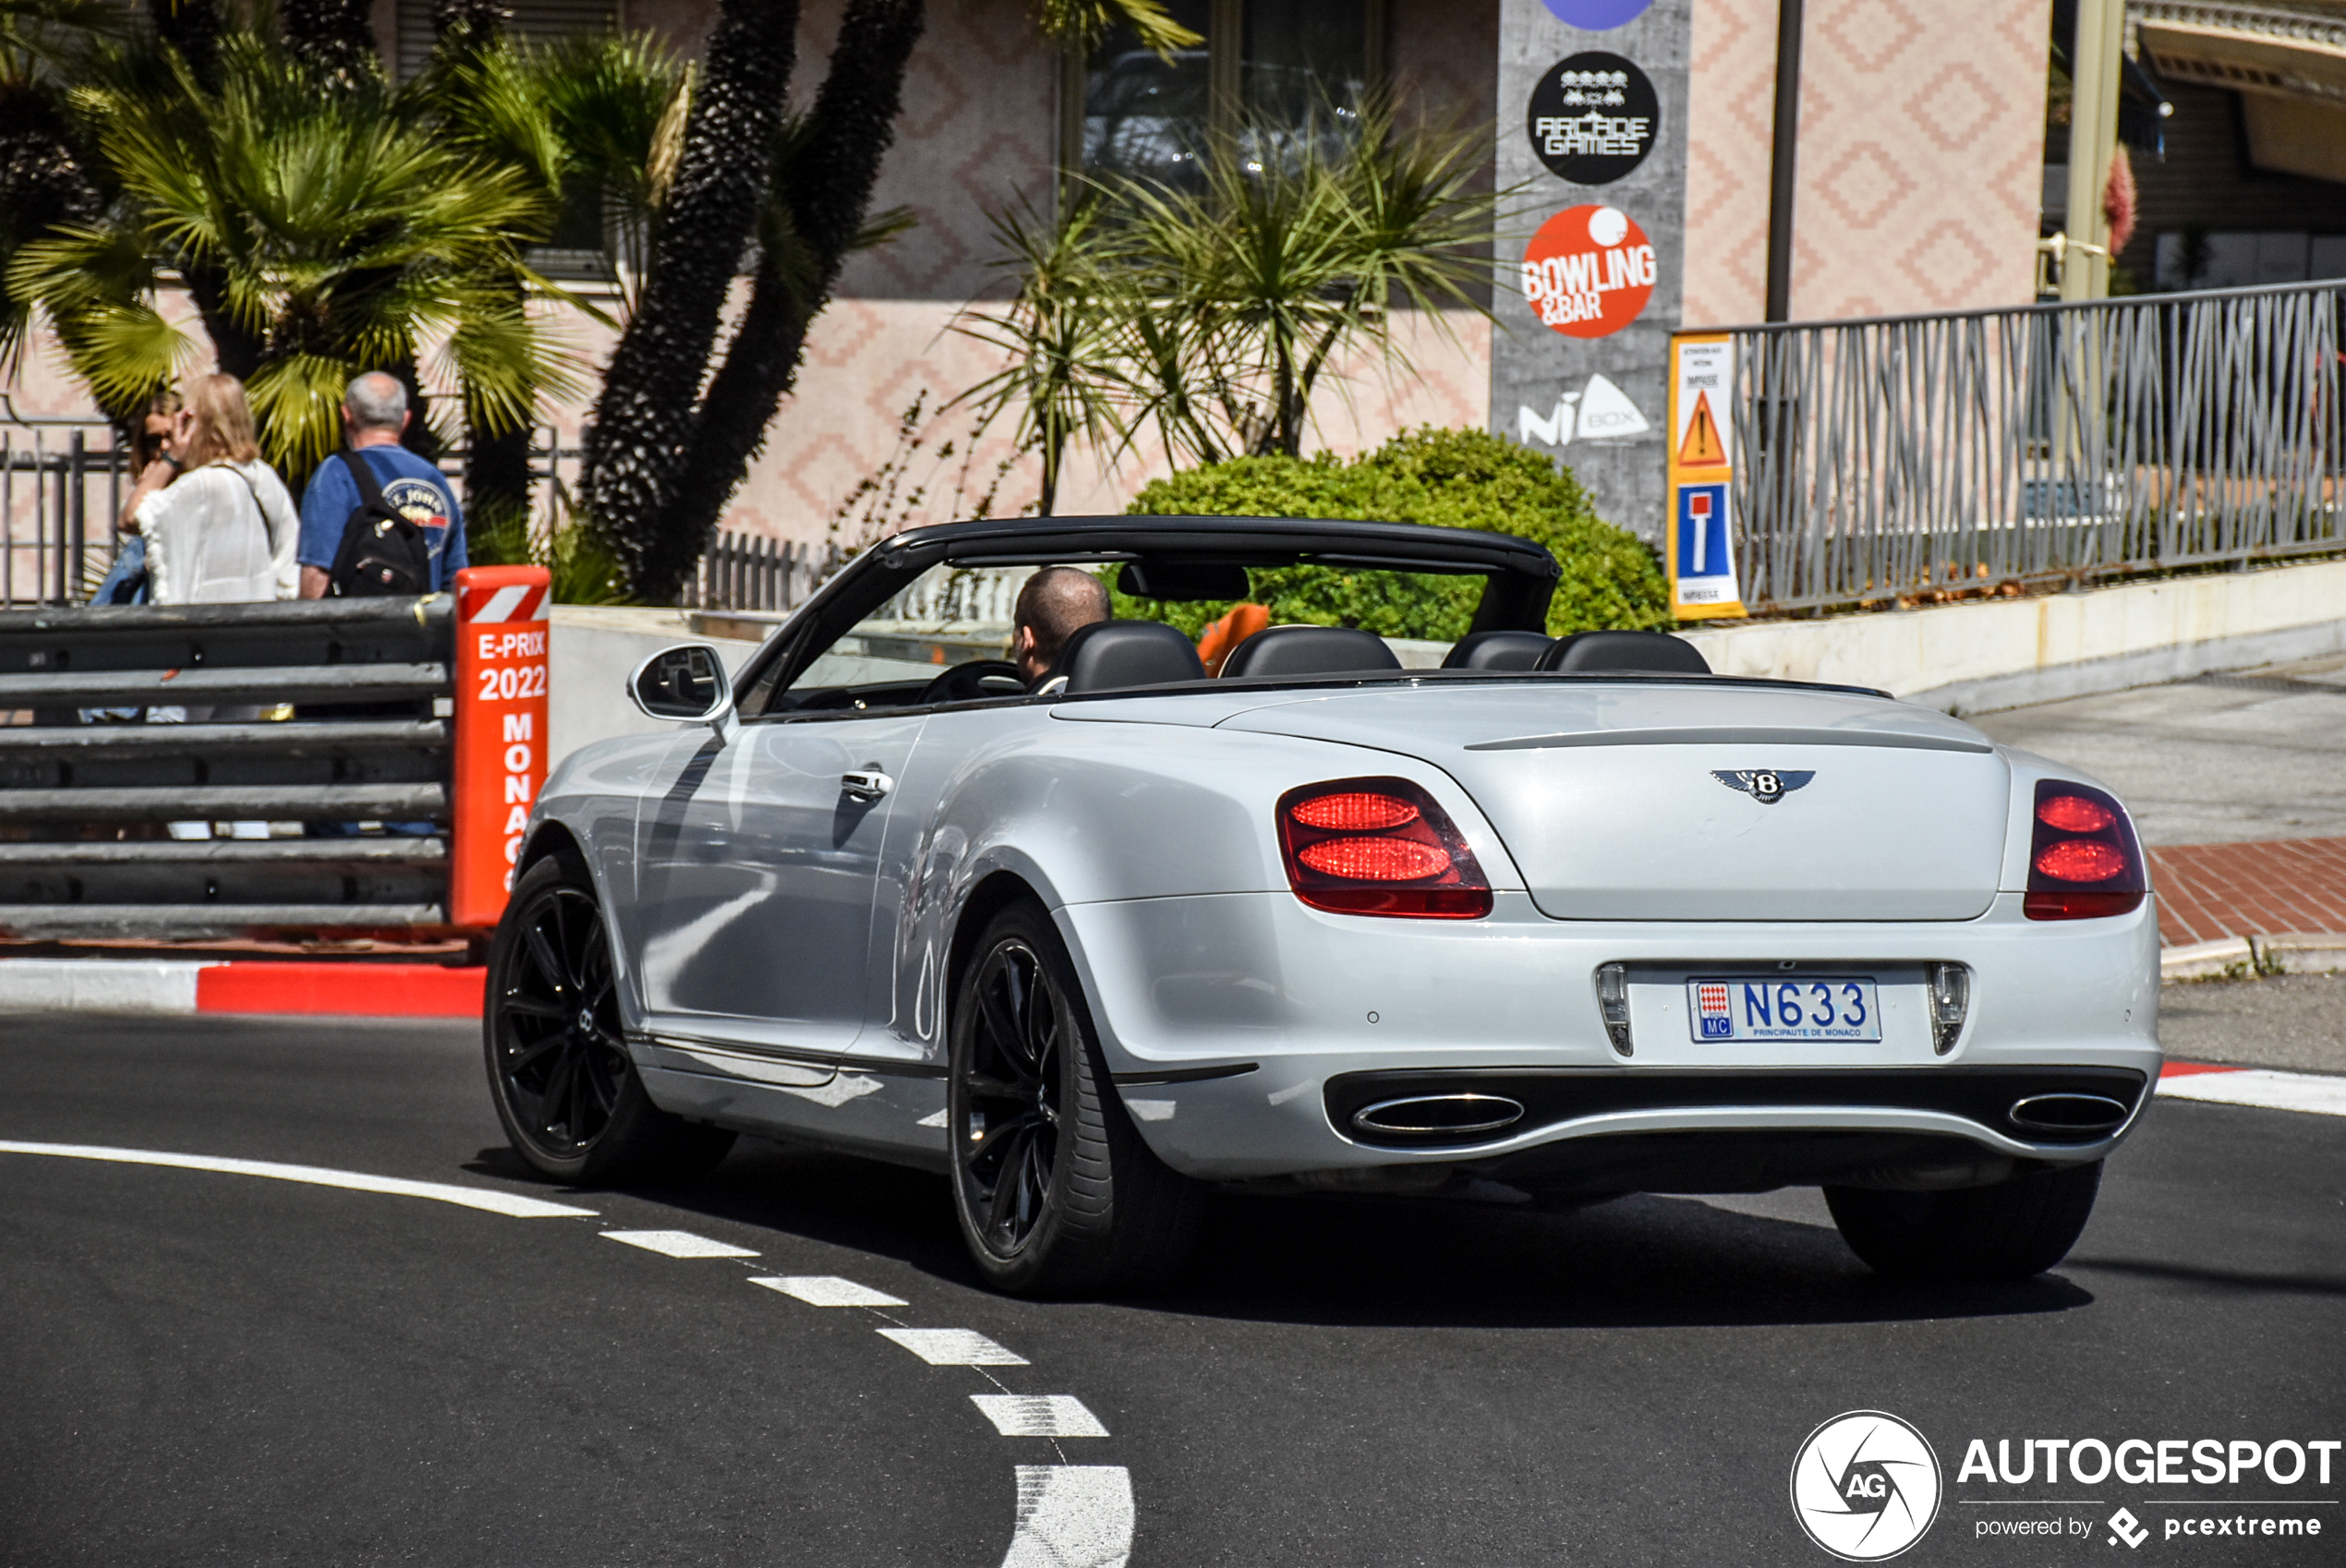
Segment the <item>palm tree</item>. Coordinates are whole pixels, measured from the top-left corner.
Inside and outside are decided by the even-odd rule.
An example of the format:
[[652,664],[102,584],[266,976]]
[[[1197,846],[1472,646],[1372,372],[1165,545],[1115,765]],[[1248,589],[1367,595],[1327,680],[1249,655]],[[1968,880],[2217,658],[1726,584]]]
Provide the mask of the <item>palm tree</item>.
[[549,221],[544,200],[520,175],[456,148],[397,107],[380,75],[321,94],[315,73],[271,38],[238,30],[220,38],[220,90],[207,92],[180,54],[157,51],[85,92],[102,156],[121,194],[106,222],[63,224],[19,250],[7,278],[11,294],[46,308],[75,369],[108,406],[164,380],[191,345],[155,308],[160,269],[210,269],[221,278],[224,316],[262,344],[247,383],[271,458],[297,480],[340,443],[336,407],[344,380],[364,368],[411,368],[420,347],[435,346],[466,384],[468,402],[493,418],[526,423],[538,392],[570,386],[570,368],[514,287],[550,289],[521,259]]
[[[723,0],[683,133],[672,188],[659,219],[643,294],[607,369],[588,447],[584,487],[586,513],[615,547],[637,597],[669,603],[679,594],[796,374],[809,325],[828,302],[847,254],[887,231],[869,217],[871,193],[891,138],[906,63],[925,24],[924,0],[847,0],[837,43],[803,133],[789,133],[783,105],[798,9],[795,1]],[[1035,19],[1053,42],[1095,42],[1112,21],[1126,21],[1162,50],[1198,42],[1168,18],[1156,0],[1040,0]],[[698,395],[715,347],[726,291],[758,238],[751,301],[704,398]]]
[[1445,333],[1456,311],[1489,312],[1476,286],[1488,275],[1483,253],[1510,193],[1476,187],[1488,146],[1484,134],[1397,126],[1389,104],[1374,101],[1338,118],[1332,111],[1301,127],[1255,125],[1203,146],[1189,189],[1126,177],[1086,180],[1048,227],[1028,208],[995,219],[1017,290],[1008,304],[973,304],[955,326],[1005,352],[1008,368],[967,394],[984,424],[1014,412],[1019,442],[1043,455],[1042,509],[1053,506],[1065,445],[1077,439],[1118,453],[1152,425],[1174,462],[1212,463],[1240,454],[1300,456],[1318,396],[1338,367],[1370,352],[1395,376],[1412,373],[1407,345],[1394,333],[1395,309],[1408,308]]
[[1104,447],[1129,428],[1126,411],[1149,379],[1134,376],[1119,349],[1122,321],[1133,315],[1143,331],[1155,331],[1159,320],[1151,313],[1128,311],[1123,300],[1129,287],[1102,242],[1102,229],[1111,222],[1102,191],[1080,187],[1070,191],[1057,222],[1037,212],[1027,199],[991,219],[1006,256],[994,265],[1015,272],[1017,290],[1006,306],[964,310],[954,321],[954,330],[1001,351],[1006,368],[953,400],[975,405],[981,430],[1005,412],[1016,411],[1015,448],[1039,453],[1042,471],[1037,510],[1053,513],[1068,447],[1075,440]]
[[783,93],[793,65],[798,5],[723,0],[688,117],[673,180],[658,221],[650,275],[608,366],[586,449],[583,485],[586,510],[615,545],[638,597],[672,598],[683,577],[658,520],[664,520],[678,493],[697,414],[696,401],[726,297],[766,194],[771,154],[783,128]]
[[[443,140],[522,176],[550,215],[582,205],[602,216],[618,252],[623,308],[639,279],[646,231],[661,200],[693,79],[692,68],[648,33],[578,35],[547,46],[517,46],[504,37],[502,11],[478,0],[444,0],[435,8],[435,55],[411,95]],[[512,549],[522,549],[527,535],[530,422],[506,418],[467,389],[467,524],[479,537],[505,537]],[[522,280],[510,280],[510,309],[524,308]]]
[[[0,7],[0,271],[4,271],[23,245],[62,223],[91,221],[103,201],[86,167],[87,154],[67,101],[72,76],[98,42],[119,31],[121,17],[105,0],[10,0]],[[15,380],[31,323],[29,307],[0,291],[0,379]]]
[[1489,312],[1480,294],[1497,216],[1513,193],[1477,188],[1489,141],[1482,132],[1399,127],[1389,103],[1372,101],[1343,131],[1253,127],[1203,150],[1195,188],[1179,191],[1128,178],[1107,187],[1129,224],[1104,232],[1131,288],[1123,297],[1125,353],[1149,388],[1140,411],[1157,424],[1170,451],[1206,463],[1234,452],[1300,456],[1315,395],[1331,368],[1367,349],[1398,375],[1412,368],[1392,329],[1396,308],[1409,308],[1446,333],[1452,311]]
[[381,82],[383,72],[369,14],[369,0],[280,0],[280,17],[284,38],[295,57],[307,68],[320,86],[334,90],[356,91]]

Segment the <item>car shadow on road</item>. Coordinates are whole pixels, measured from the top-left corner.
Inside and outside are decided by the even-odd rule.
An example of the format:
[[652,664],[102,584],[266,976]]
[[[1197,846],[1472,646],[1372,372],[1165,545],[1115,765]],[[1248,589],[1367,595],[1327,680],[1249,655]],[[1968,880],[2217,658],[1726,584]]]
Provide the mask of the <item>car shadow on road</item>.
[[1437,1323],[1460,1326],[1728,1326],[1906,1321],[2055,1312],[2091,1304],[2092,1295],[2058,1276],[1986,1285],[1898,1285],[1873,1274],[1848,1251],[1836,1232],[1810,1224],[1726,1212],[1693,1199],[1635,1195],[1578,1211],[1554,1212],[1478,1205],[1318,1197],[1220,1202],[1189,1273],[1152,1305],[1192,1315],[1359,1326]]
[[[1829,1227],[1726,1212],[1693,1199],[1635,1195],[1578,1211],[1553,1212],[1490,1204],[1317,1195],[1276,1198],[1215,1196],[1191,1263],[1165,1288],[1119,1302],[1122,1309],[1208,1318],[1342,1326],[1562,1327],[1781,1325],[1951,1319],[2060,1312],[2093,1303],[2092,1294],[2057,1274],[2001,1285],[1898,1285],[1870,1273]],[[951,1220],[944,1177],[852,1157],[807,1152],[745,1137],[715,1174],[695,1183],[630,1188],[631,1195],[689,1213],[895,1260],[945,1284],[983,1290]],[[509,1151],[490,1150],[470,1167],[483,1175],[512,1176],[520,1166]]]

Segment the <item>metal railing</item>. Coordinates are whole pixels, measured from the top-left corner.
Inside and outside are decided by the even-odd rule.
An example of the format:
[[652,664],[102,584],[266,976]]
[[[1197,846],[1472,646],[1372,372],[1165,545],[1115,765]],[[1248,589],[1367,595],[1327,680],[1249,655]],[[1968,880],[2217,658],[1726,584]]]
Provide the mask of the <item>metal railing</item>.
[[2037,584],[2346,550],[2346,360],[2340,353],[2346,283],[2328,283],[1903,318],[1735,328],[1735,490],[1743,601],[1755,615],[1890,600],[1922,593]]
[[[292,935],[405,935],[446,924],[450,855],[453,607],[448,595],[423,598],[0,611],[0,939],[268,937]],[[307,825],[428,824],[429,831],[313,838]],[[291,719],[268,717],[291,703]]]
[[845,561],[844,554],[835,543],[812,544],[722,531],[699,562],[694,580],[686,587],[686,605],[692,609],[777,612],[794,609]]
[[0,426],[0,605],[79,603],[104,574],[116,549],[114,524],[129,484],[125,454],[114,449],[111,428],[102,424],[88,427],[47,422]]
[[[127,453],[115,447],[113,428],[101,421],[0,416],[0,607],[82,604],[105,575],[120,546],[115,527],[131,483]],[[804,601],[845,559],[836,543],[811,544],[724,531],[704,558],[685,593],[691,609],[784,612]],[[584,450],[562,444],[558,429],[549,426],[532,444],[531,546],[544,560],[553,534],[569,523]],[[458,448],[441,454],[440,465],[460,490],[466,452]]]

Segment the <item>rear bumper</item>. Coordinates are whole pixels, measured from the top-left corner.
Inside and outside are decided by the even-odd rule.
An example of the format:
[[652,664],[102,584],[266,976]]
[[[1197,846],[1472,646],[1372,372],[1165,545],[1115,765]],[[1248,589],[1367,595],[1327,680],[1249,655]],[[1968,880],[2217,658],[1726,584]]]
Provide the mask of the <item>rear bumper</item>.
[[[1523,895],[1502,893],[1490,919],[1450,923],[1325,915],[1280,892],[1067,906],[1058,914],[1086,985],[1112,1070],[1143,1137],[1174,1168],[1201,1178],[1237,1179],[1433,1164],[1588,1189],[1726,1190],[1817,1180],[1928,1181],[1971,1163],[1984,1180],[2017,1164],[2073,1164],[2107,1155],[2137,1120],[2159,1070],[2157,936],[2152,906],[2108,921],[2027,923],[2010,894],[1978,920],[1940,923],[1566,923],[1542,917]],[[1665,975],[1676,969],[1729,973],[1782,963],[1892,975],[1931,962],[1963,962],[1972,972],[1972,1004],[1963,1032],[1945,1055],[1935,1050],[1919,1000],[1884,984],[1881,1042],[1717,1045],[1688,1039],[1680,984],[1633,986],[1634,1054],[1625,1057],[1610,1043],[1595,999],[1595,971],[1612,961]],[[1461,1137],[1394,1135],[1360,1128],[1355,1113],[1380,1101],[1453,1092],[1486,1094],[1522,1107],[1505,1127]],[[2099,1097],[2123,1111],[2117,1124],[2048,1129],[2013,1121],[2014,1102],[2047,1093]]]

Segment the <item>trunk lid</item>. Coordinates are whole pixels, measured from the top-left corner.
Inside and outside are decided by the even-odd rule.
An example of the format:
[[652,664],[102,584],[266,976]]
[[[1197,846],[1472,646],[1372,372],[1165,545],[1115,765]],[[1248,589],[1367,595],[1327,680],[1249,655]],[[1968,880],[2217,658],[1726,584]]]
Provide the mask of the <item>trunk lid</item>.
[[1928,921],[1972,919],[1986,911],[1997,892],[2008,818],[2009,766],[1981,734],[1943,714],[1880,698],[1820,690],[1663,682],[1534,681],[1365,689],[1263,706],[1224,719],[1220,727],[1342,742],[1417,756],[1450,773],[1473,797],[1505,843],[1539,908],[1551,918],[1592,920]]

